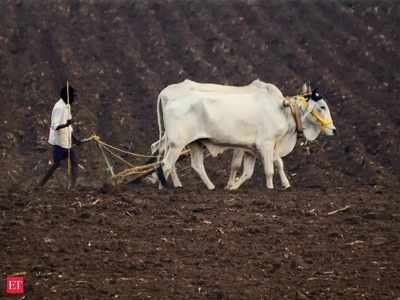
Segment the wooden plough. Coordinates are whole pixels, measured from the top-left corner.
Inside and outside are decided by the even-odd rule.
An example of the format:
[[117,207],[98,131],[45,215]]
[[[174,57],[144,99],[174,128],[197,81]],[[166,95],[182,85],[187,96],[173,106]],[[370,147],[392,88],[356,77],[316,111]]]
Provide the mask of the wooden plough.
[[[156,171],[161,165],[161,161],[159,161],[159,156],[153,155],[145,155],[137,153],[124,150],[108,144],[102,141],[99,136],[93,134],[90,138],[83,140],[86,142],[93,140],[97,145],[101,152],[104,160],[107,166],[107,170],[110,172],[111,178],[111,183],[115,185],[123,183],[132,183],[136,182],[142,178]],[[111,155],[111,156],[125,164],[127,168],[115,174],[114,168],[107,154]],[[125,159],[118,153],[126,154],[138,158],[147,158],[147,161],[143,164],[139,165],[135,165]],[[180,159],[182,159],[190,155],[190,150],[184,150],[181,154]]]

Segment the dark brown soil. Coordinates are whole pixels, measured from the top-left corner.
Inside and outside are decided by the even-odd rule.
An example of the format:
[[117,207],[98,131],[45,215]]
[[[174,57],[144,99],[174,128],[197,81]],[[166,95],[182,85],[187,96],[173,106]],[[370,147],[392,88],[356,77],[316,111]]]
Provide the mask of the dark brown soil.
[[[400,182],[399,95],[400,3],[392,1],[129,1],[56,1],[0,0],[0,82],[2,106],[0,113],[0,228],[0,276],[26,271],[26,299],[395,299],[400,299],[400,203],[398,197]],[[78,190],[65,191],[66,171],[60,171],[44,190],[32,189],[48,167],[51,156],[47,140],[50,113],[62,83],[68,78],[79,93],[79,102],[73,110],[76,130],[82,138],[96,133],[109,143],[125,149],[148,153],[150,144],[158,138],[155,106],[157,94],[166,85],[188,78],[199,81],[232,84],[245,84],[257,78],[275,84],[287,95],[295,94],[303,81],[310,80],[326,95],[339,135],[334,139],[322,138],[306,146],[298,145],[293,153],[284,160],[293,187],[288,191],[266,191],[261,164],[257,163],[255,175],[237,193],[223,190],[228,177],[230,153],[224,154],[221,159],[208,159],[205,167],[218,189],[209,192],[191,169],[181,171],[184,189],[159,191],[156,187],[142,183],[114,188],[103,186],[108,175],[96,145],[85,145],[78,149],[81,167]],[[345,207],[349,208],[333,214],[328,213]]]

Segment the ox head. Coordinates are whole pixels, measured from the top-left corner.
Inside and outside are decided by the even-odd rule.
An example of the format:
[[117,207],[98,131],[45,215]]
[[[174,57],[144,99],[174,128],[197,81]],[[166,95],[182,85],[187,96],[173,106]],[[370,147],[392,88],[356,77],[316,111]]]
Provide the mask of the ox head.
[[303,85],[301,92],[302,92],[303,100],[301,104],[302,115],[302,119],[304,126],[304,133],[305,137],[309,140],[314,140],[321,133],[330,136],[336,135],[336,127],[334,126],[330,111],[327,102],[317,89],[312,90],[309,83]]

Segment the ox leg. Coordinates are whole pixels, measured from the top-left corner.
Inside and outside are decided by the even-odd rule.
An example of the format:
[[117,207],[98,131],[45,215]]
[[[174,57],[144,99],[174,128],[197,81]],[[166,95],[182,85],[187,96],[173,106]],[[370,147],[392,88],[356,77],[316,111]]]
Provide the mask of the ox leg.
[[182,184],[179,177],[178,176],[177,172],[175,167],[173,167],[171,171],[171,177],[174,187],[182,187]]
[[239,149],[234,149],[233,151],[233,155],[231,165],[231,169],[229,179],[227,184],[225,188],[228,189],[232,189],[231,187],[233,186],[236,180],[237,173],[241,166],[243,161],[244,155],[244,151]]
[[290,184],[288,179],[286,175],[284,170],[284,166],[283,161],[281,157],[277,156],[274,161],[276,166],[277,167],[281,182],[283,189],[286,189],[290,187]]
[[229,189],[231,190],[235,190],[239,188],[244,182],[251,178],[254,172],[255,163],[256,161],[256,157],[252,155],[244,153],[243,170],[243,172],[240,178],[231,185]]
[[[175,167],[171,169],[171,177],[174,187],[182,187],[182,184],[177,174],[176,169]],[[145,178],[146,181],[152,184],[154,184],[158,183],[158,186],[160,190],[163,186],[159,179],[156,173],[153,173]]]
[[[182,187],[182,185],[181,181],[178,176],[178,174],[175,167],[174,166],[171,170],[171,177],[172,183],[174,186],[175,187]],[[160,182],[157,177],[158,184],[158,188],[161,189],[162,189],[163,186],[161,182]]]
[[204,167],[204,152],[200,145],[196,144],[198,143],[193,143],[189,145],[189,146],[191,153],[191,165],[192,167],[198,174],[209,190],[211,190],[215,189],[215,185],[212,183],[207,174]]
[[165,179],[167,180],[171,172],[174,172],[176,162],[178,159],[184,147],[185,146],[180,147],[174,146],[169,148],[162,162],[162,170],[164,174]]
[[265,142],[257,146],[262,157],[266,179],[266,186],[269,190],[274,188],[273,182],[274,168],[274,144],[271,142]]

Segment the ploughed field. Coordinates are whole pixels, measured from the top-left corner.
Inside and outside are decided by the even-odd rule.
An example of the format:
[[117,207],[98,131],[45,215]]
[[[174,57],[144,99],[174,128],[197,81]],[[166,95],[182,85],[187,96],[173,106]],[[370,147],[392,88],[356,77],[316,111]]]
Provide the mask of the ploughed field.
[[[400,4],[394,1],[102,1],[22,1],[0,2],[0,85],[2,92],[0,151],[0,245],[1,277],[25,271],[26,299],[398,299],[400,295],[400,218],[399,205],[400,162],[399,49]],[[164,86],[189,78],[197,81],[242,85],[257,78],[277,85],[285,95],[294,95],[304,80],[310,80],[326,96],[338,133],[336,138],[320,138],[311,144],[299,145],[284,161],[292,189],[267,191],[260,161],[252,179],[236,192],[225,191],[231,153],[224,154],[221,159],[207,158],[206,169],[218,188],[210,192],[184,161],[178,164],[184,188],[159,191],[156,187],[145,183],[114,188],[102,184],[108,179],[104,163],[95,145],[84,145],[78,149],[81,167],[78,190],[67,192],[63,187],[65,171],[60,171],[44,190],[34,191],[33,187],[49,166],[50,148],[46,143],[51,110],[61,85],[67,77],[79,92],[79,102],[73,110],[76,131],[83,137],[98,133],[105,141],[128,150],[148,153],[150,144],[157,139],[156,96]]]

